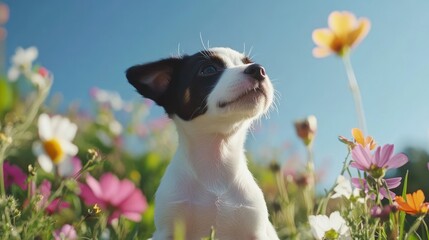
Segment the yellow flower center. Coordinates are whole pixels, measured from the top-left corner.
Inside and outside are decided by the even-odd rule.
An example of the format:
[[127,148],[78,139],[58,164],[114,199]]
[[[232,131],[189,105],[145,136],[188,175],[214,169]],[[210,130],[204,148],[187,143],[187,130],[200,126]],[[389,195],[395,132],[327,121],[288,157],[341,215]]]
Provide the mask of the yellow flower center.
[[63,158],[64,154],[64,152],[59,141],[57,140],[56,138],[45,141],[43,144],[44,149],[47,154],[55,164],[56,164],[60,163]]

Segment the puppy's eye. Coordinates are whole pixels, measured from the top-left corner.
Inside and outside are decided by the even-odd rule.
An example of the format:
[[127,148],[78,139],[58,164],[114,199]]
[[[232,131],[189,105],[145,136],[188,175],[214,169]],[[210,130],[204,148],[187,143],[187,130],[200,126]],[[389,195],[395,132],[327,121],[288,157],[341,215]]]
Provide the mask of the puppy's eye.
[[203,76],[208,76],[216,74],[218,72],[216,67],[212,65],[210,65],[205,67],[200,71],[200,75]]

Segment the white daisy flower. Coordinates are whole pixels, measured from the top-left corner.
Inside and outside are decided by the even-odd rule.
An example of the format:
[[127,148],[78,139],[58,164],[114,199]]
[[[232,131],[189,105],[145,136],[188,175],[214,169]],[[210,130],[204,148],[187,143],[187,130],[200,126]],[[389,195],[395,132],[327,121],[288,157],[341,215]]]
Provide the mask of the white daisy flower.
[[38,126],[40,141],[33,144],[33,151],[38,157],[38,161],[42,169],[47,172],[51,172],[56,166],[59,175],[64,176],[69,176],[73,174],[73,166],[72,157],[78,153],[78,147],[71,142],[74,138],[77,130],[77,126],[66,118],[61,116],[56,116],[50,117],[46,114],[40,114],[38,121]]
[[356,200],[357,202],[364,203],[364,199],[360,197],[360,190],[356,188],[354,190],[352,187],[350,180],[349,180],[345,177],[341,175],[339,175],[336,182],[337,184],[334,189],[334,194],[330,197],[333,199],[337,198],[344,197],[349,200]]
[[30,47],[26,49],[19,47],[16,51],[15,55],[11,58],[12,66],[8,72],[8,79],[11,81],[16,81],[20,75],[21,73],[28,72],[32,67],[33,61],[37,58],[38,54],[38,51],[36,47]]
[[317,240],[347,240],[351,239],[349,229],[344,219],[340,215],[338,211],[334,211],[329,217],[329,218],[325,215],[313,215],[309,216],[309,221],[313,235]]

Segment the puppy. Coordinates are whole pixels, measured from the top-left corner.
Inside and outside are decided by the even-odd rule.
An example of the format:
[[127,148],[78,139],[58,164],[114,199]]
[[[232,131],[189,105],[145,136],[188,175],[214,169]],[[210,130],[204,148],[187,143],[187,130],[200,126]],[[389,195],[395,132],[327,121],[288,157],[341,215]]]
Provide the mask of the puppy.
[[175,223],[180,220],[185,224],[187,240],[198,240],[209,235],[211,227],[215,228],[217,238],[221,240],[270,240],[278,238],[273,226],[269,221],[267,209],[263,194],[247,167],[244,146],[247,132],[253,121],[268,111],[273,101],[273,87],[263,67],[253,62],[243,54],[228,48],[212,48],[192,55],[176,58],[170,58],[146,64],[133,66],[126,71],[126,76],[129,82],[141,95],[154,101],[163,108],[176,125],[179,141],[177,151],[166,170],[155,196],[155,221],[156,229],[152,240],[161,240],[172,239]]

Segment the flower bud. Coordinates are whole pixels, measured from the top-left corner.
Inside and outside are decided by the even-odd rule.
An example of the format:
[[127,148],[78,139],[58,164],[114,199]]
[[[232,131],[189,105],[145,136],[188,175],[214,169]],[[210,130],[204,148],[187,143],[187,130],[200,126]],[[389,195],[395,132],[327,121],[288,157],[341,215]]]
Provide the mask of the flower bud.
[[294,123],[297,135],[301,138],[306,146],[310,145],[312,142],[315,136],[317,129],[317,120],[315,116],[311,115],[305,119],[299,120]]

